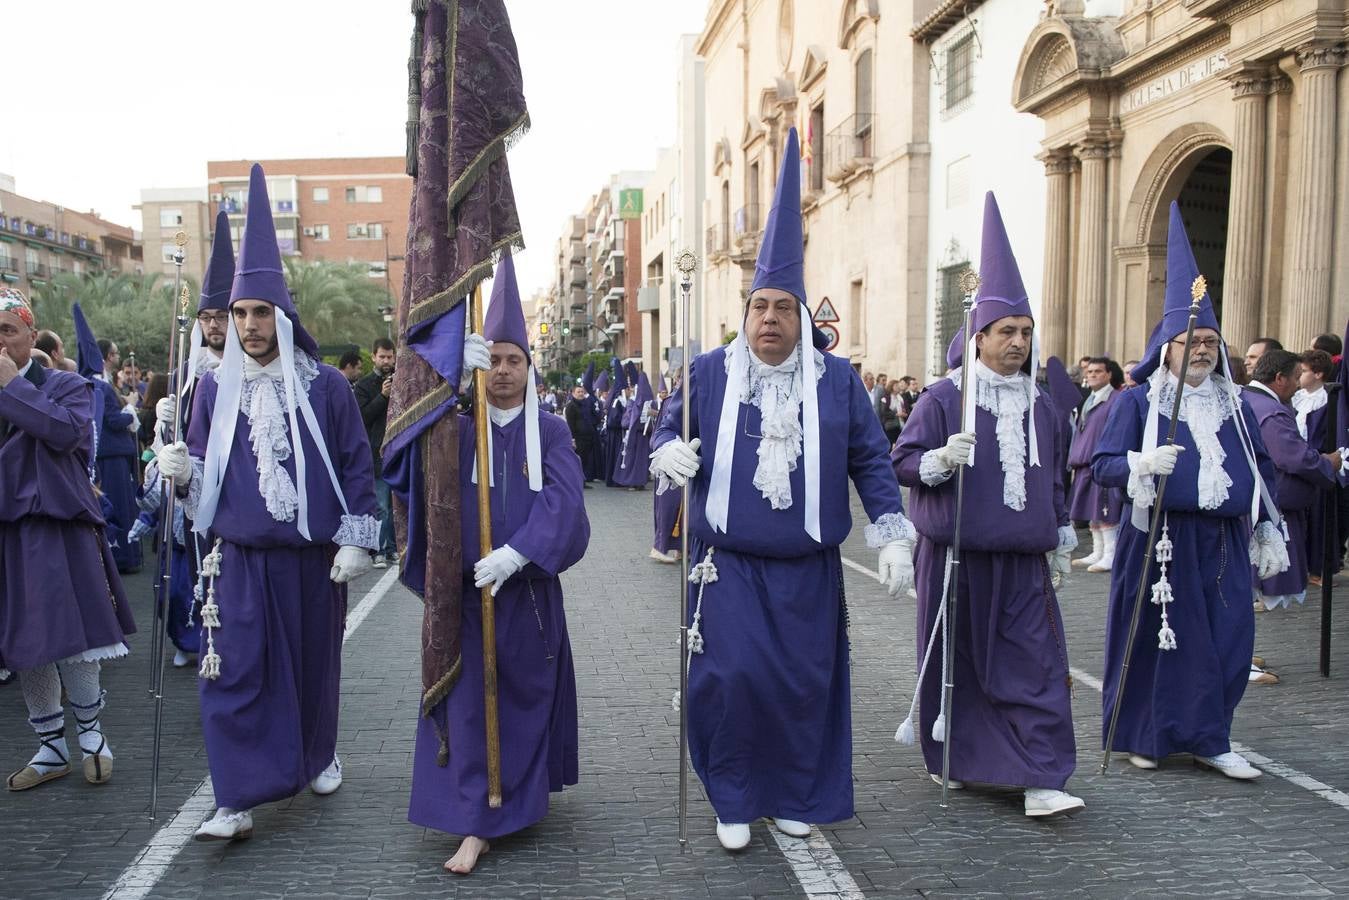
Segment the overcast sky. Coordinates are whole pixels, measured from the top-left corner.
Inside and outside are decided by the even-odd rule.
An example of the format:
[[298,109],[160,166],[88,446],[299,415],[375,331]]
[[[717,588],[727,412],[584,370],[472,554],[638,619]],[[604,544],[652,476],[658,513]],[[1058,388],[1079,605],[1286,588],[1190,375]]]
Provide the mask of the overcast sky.
[[[403,155],[406,112],[406,66],[412,22],[409,0],[211,0],[183,3],[25,0],[4,4],[5,57],[9,88],[0,115],[0,171],[16,177],[18,193],[79,210],[94,209],[110,220],[140,229],[140,189],[206,185],[206,160]],[[506,0],[520,51],[533,129],[509,156],[528,251],[517,260],[524,294],[550,281],[549,256],[566,216],[579,209],[612,171],[654,168],[658,149],[673,142],[675,51],[679,34],[700,32],[708,0]]]

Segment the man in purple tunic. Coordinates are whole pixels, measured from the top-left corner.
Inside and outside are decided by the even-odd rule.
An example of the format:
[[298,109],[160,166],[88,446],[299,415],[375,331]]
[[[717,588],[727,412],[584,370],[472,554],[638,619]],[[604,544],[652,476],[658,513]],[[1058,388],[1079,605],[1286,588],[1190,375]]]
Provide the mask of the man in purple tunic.
[[[682,502],[682,491],[668,490],[662,492],[658,491],[653,494],[654,535],[650,558],[662,563],[672,564],[680,560],[682,546],[678,529]],[[654,411],[652,415],[653,425],[660,422],[661,414],[669,395],[662,375],[659,395],[653,401]]]
[[636,391],[625,407],[623,415],[624,436],[620,451],[620,460],[615,472],[615,481],[621,486],[636,490],[645,489],[649,476],[650,438],[654,413],[654,397],[649,380],[644,372],[637,372],[634,367],[632,375],[636,380]]
[[606,486],[613,487],[621,486],[617,476],[623,465],[622,449],[625,434],[624,423],[624,416],[629,404],[628,385],[625,372],[617,357],[611,359],[610,377],[607,400],[604,405],[604,435]]
[[98,721],[105,693],[100,686],[100,660],[126,655],[125,636],[136,631],[110,548],[104,537],[105,521],[89,477],[93,447],[92,394],[90,383],[79,375],[42,368],[31,356],[37,334],[31,308],[19,290],[0,286],[0,669],[18,671],[30,722],[38,736],[39,748],[28,764],[6,779],[11,791],[26,790],[70,772],[61,689],[74,709],[86,781],[103,784],[111,777],[113,757]]
[[[137,433],[139,421],[136,411],[137,395],[133,390],[129,397],[123,396],[105,374],[93,388],[102,394],[102,418],[97,427],[96,454],[99,488],[110,503],[113,513],[108,522],[109,538],[119,572],[126,574],[138,572],[143,563],[140,541],[130,542],[126,537],[137,516],[136,493],[137,489],[136,470],[139,453]],[[100,341],[99,346],[106,361],[116,363],[120,358],[116,345],[108,341]]]
[[[1197,764],[1237,779],[1257,778],[1261,772],[1230,748],[1230,729],[1235,709],[1246,689],[1254,639],[1252,563],[1262,580],[1286,569],[1288,557],[1268,486],[1275,476],[1253,413],[1231,379],[1227,352],[1208,293],[1201,299],[1174,445],[1165,443],[1182,361],[1192,291],[1199,274],[1177,205],[1171,206],[1164,313],[1131,377],[1139,384],[1117,396],[1093,460],[1093,478],[1103,486],[1125,489],[1128,497],[1112,578],[1106,640],[1103,731],[1107,734],[1117,701],[1121,707],[1112,751],[1127,752],[1135,767],[1155,770],[1161,758],[1176,752],[1193,753]],[[1147,563],[1151,593],[1146,593],[1123,696],[1118,696],[1128,632],[1144,562],[1150,518],[1159,476],[1168,475],[1158,544],[1169,550],[1165,565]]]
[[1069,519],[1076,521],[1088,521],[1094,545],[1089,555],[1072,561],[1073,567],[1081,566],[1094,573],[1111,571],[1116,551],[1120,514],[1123,503],[1121,492],[1115,488],[1105,488],[1095,482],[1091,474],[1091,461],[1115,399],[1124,384],[1124,374],[1118,364],[1106,357],[1093,357],[1087,363],[1084,375],[1090,393],[1082,405],[1072,438],[1068,463],[1072,473],[1072,484],[1069,505]]
[[252,807],[291,796],[309,784],[319,795],[334,792],[343,779],[335,751],[346,582],[368,570],[378,534],[371,455],[357,403],[342,373],[318,361],[318,346],[301,325],[286,288],[263,170],[252,166],[247,221],[229,306],[234,326],[219,367],[200,380],[187,439],[158,453],[160,471],[187,494],[185,511],[200,535],[210,534],[215,544],[202,565],[208,584],[202,611],[201,720],[218,811],[195,832],[199,840],[244,838],[252,834]]
[[[888,445],[865,389],[846,360],[822,352],[823,336],[810,326],[804,283],[798,136],[791,128],[740,332],[734,342],[696,357],[688,380],[666,404],[655,439],[651,466],[663,489],[692,480],[689,523],[695,583],[690,585],[690,652],[687,695],[691,760],[717,815],[717,838],[728,851],[748,846],[751,823],[766,815],[788,836],[807,837],[814,822],[838,822],[853,815],[848,637],[839,546],[851,530],[848,481],[852,479],[868,515],[867,542],[880,551],[880,575],[893,597],[912,585],[912,526],[903,515],[900,492],[886,459]],[[689,403],[690,441],[681,440],[682,407]]]
[[1256,418],[1262,438],[1276,471],[1275,497],[1286,528],[1289,565],[1286,570],[1258,582],[1256,603],[1268,610],[1304,602],[1308,580],[1307,521],[1309,510],[1324,497],[1323,492],[1336,486],[1341,461],[1338,453],[1322,454],[1300,433],[1290,400],[1298,388],[1303,364],[1298,354],[1285,350],[1269,350],[1257,361],[1243,394]]
[[[540,409],[532,382],[527,333],[511,258],[505,255],[497,269],[482,335],[490,342],[490,372],[487,377],[493,552],[479,560],[475,423],[471,415],[460,418],[461,520],[464,568],[460,628],[462,672],[446,698],[419,719],[408,817],[412,823],[465,837],[445,868],[460,875],[470,873],[490,840],[524,829],[546,816],[550,795],[578,780],[578,727],[575,677],[559,575],[583,557],[591,533],[583,502],[583,475],[566,426],[559,418]],[[490,584],[495,601],[497,687],[503,804],[490,809],[487,799],[481,588]],[[465,345],[465,358],[471,366],[473,337]]]
[[[943,740],[950,740],[950,777],[957,788],[969,781],[1024,788],[1024,814],[1044,818],[1083,809],[1083,801],[1063,790],[1076,765],[1067,649],[1052,578],[1067,571],[1067,554],[1077,545],[1065,505],[1066,442],[1057,409],[1032,378],[1038,355],[1030,304],[995,199],[989,192],[985,201],[979,290],[971,321],[972,340],[958,334],[947,357],[952,371],[920,396],[892,453],[895,474],[910,490],[911,513],[919,535],[915,560],[919,613],[919,684],[921,749],[932,780],[941,782]],[[946,588],[953,571],[960,575],[953,589],[959,608],[950,680],[955,684],[948,727],[938,663],[928,678],[928,661],[944,659]],[[959,567],[950,565],[956,510],[957,467],[966,465]],[[966,391],[968,432],[961,432],[963,379],[974,378]],[[912,710],[896,738],[912,742]]]
[[[1328,392],[1324,386],[1334,378],[1336,363],[1326,350],[1314,349],[1302,354],[1303,369],[1299,387],[1291,401],[1298,433],[1316,451],[1324,446],[1327,415]],[[1325,554],[1325,516],[1324,499],[1318,498],[1307,511],[1306,557],[1309,571],[1309,584],[1319,586],[1323,570],[1323,558]],[[1332,572],[1338,572],[1340,568],[1338,553],[1332,565]],[[1339,478],[1334,492],[1338,495],[1344,480]],[[1339,422],[1342,434],[1345,423]],[[1340,448],[1342,457],[1349,456]]]

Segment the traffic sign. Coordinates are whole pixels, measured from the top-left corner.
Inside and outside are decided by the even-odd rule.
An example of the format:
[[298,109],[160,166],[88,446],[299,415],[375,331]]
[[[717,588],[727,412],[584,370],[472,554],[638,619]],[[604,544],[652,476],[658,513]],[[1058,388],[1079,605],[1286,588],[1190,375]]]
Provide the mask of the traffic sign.
[[817,323],[832,323],[840,321],[840,318],[828,297],[825,297],[816,310],[813,317],[813,321]]
[[831,352],[837,347],[840,337],[838,330],[832,325],[825,323],[817,326],[822,333],[828,338],[828,344],[824,349]]

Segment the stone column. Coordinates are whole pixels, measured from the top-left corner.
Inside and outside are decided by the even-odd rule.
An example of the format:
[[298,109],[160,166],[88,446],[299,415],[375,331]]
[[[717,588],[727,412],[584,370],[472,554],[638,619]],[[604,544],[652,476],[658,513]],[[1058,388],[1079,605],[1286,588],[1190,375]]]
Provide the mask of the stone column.
[[1067,350],[1074,357],[1087,354],[1096,355],[1105,352],[1106,301],[1105,290],[1108,261],[1107,234],[1107,170],[1110,148],[1107,142],[1098,138],[1091,138],[1074,147],[1076,155],[1081,162],[1081,182],[1077,276],[1071,300],[1081,312],[1077,317],[1077,345]]
[[1343,46],[1312,45],[1298,50],[1296,56],[1301,72],[1301,146],[1299,156],[1300,167],[1291,233],[1291,263],[1285,287],[1285,334],[1280,337],[1287,347],[1305,347],[1329,326],[1331,261],[1335,199],[1337,83],[1338,69],[1345,63],[1346,51]]
[[1266,100],[1269,84],[1268,72],[1243,70],[1230,77],[1234,93],[1235,116],[1221,330],[1227,342],[1233,347],[1245,347],[1260,333],[1265,238]]
[[1069,150],[1047,151],[1039,157],[1045,163],[1046,187],[1045,248],[1042,298],[1039,327],[1043,355],[1068,360],[1068,336],[1070,287],[1069,278],[1071,251],[1069,227],[1071,195],[1071,175],[1075,163]]

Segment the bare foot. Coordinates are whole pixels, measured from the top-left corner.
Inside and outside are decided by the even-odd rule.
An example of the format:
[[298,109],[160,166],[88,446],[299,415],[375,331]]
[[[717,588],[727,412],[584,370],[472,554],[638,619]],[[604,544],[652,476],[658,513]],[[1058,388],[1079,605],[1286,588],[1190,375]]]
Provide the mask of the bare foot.
[[464,838],[453,857],[444,864],[444,868],[452,873],[464,875],[471,873],[474,868],[479,857],[489,849],[488,841],[471,835]]

